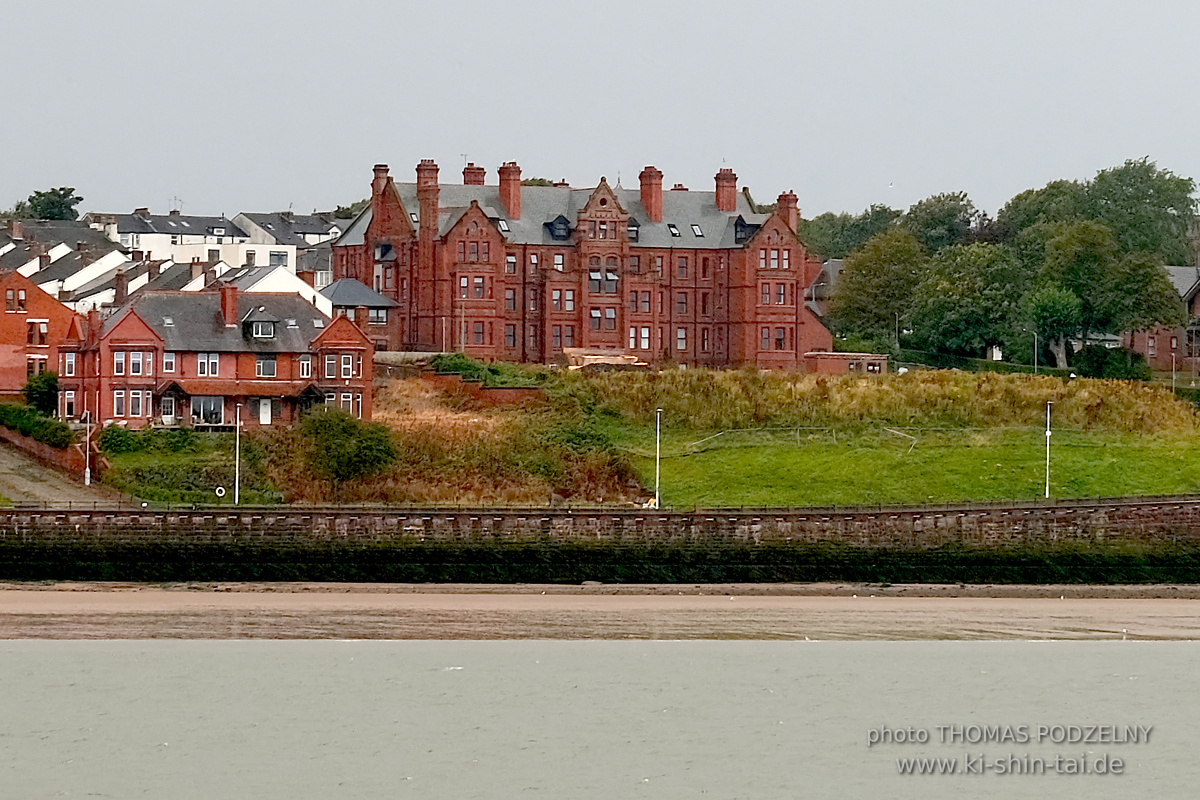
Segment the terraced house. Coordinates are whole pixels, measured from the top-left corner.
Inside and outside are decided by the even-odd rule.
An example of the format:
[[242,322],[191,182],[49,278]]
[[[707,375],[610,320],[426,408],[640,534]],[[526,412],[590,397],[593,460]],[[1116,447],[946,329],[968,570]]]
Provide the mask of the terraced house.
[[350,316],[328,317],[297,294],[240,294],[234,284],[225,284],[216,291],[188,292],[146,291],[104,321],[96,311],[73,322],[59,351],[60,416],[69,420],[90,419],[140,428],[155,425],[216,429],[232,427],[239,418],[245,426],[290,424],[308,407],[318,404],[336,405],[363,419],[371,418],[373,345]]
[[821,267],[796,237],[799,214],[795,193],[783,193],[772,213],[758,213],[728,168],[715,174],[715,191],[663,190],[663,173],[650,165],[641,172],[638,190],[610,186],[603,177],[594,189],[522,185],[520,166],[511,162],[500,167],[498,184],[488,186],[484,169],[468,163],[461,185],[440,185],[436,163],[425,159],[416,166],[417,183],[394,183],[386,165],[375,166],[370,205],[333,245],[333,278],[354,278],[398,303],[388,315],[386,346],[391,349],[461,351],[477,358],[535,362],[557,362],[570,347],[623,351],[650,362],[794,369],[802,366],[804,353],[832,350],[832,336],[805,304],[805,291]]

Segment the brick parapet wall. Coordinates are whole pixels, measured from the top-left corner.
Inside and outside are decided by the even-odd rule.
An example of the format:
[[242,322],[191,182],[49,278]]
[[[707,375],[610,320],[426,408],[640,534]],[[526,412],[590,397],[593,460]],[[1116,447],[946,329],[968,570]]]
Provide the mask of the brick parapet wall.
[[420,545],[472,545],[517,546],[573,545],[612,548],[754,548],[816,545],[922,550],[951,545],[986,548],[1044,546],[1200,546],[1200,497],[1174,500],[919,509],[662,512],[635,510],[575,511],[449,510],[245,509],[238,511],[40,511],[17,509],[0,511],[0,547],[49,546],[186,548],[211,545],[259,550],[366,549]]

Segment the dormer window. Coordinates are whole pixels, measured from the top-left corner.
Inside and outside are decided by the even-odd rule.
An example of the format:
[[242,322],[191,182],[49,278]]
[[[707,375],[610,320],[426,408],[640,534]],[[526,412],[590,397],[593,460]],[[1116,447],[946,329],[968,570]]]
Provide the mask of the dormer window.
[[389,243],[380,243],[376,245],[375,251],[375,260],[380,261],[389,260],[393,252],[393,246]]
[[551,237],[556,240],[563,241],[569,239],[570,233],[569,221],[564,216],[560,215],[547,224]]
[[252,324],[252,336],[255,338],[273,338],[274,334],[274,322],[270,321],[254,321]]
[[510,231],[507,221],[503,219],[496,220],[500,231],[506,233]]
[[225,236],[225,227],[214,227],[212,230],[212,234],[216,236]]
[[164,327],[170,327],[174,326],[173,317],[167,316],[162,317]]
[[668,223],[667,226],[671,236],[676,238],[682,236],[677,226],[672,223]]
[[691,229],[693,233],[696,237],[703,237],[704,234],[701,228],[698,224],[691,224]]
[[635,219],[631,218],[628,220],[627,229],[628,239],[633,242],[638,241],[639,233],[639,225]]
[[412,224],[419,224],[419,219],[418,214],[414,212],[410,212],[409,214]]

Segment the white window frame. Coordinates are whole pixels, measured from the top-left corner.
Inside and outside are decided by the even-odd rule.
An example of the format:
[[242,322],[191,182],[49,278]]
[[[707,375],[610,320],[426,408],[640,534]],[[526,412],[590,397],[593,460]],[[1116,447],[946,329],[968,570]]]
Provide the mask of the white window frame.
[[[275,355],[256,355],[256,377],[264,377],[273,378],[277,376],[277,364]],[[270,367],[269,371],[264,368],[268,363]]]
[[341,357],[341,378],[348,379],[353,377],[353,356],[349,354],[343,354]]
[[299,362],[300,366],[300,378],[310,378],[312,370],[311,369],[312,366],[311,355],[305,354],[300,356]]
[[125,370],[126,356],[125,351],[113,351],[113,375],[125,375]]
[[63,371],[64,377],[73,377],[75,374],[75,362],[76,354],[73,352],[64,353],[64,362]]
[[175,373],[176,356],[175,352],[163,352],[163,373]]

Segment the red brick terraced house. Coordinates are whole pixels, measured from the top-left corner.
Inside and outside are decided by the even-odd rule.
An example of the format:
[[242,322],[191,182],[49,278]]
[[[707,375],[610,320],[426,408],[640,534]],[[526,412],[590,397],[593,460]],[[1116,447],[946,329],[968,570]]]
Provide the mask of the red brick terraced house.
[[468,163],[461,185],[440,185],[436,163],[425,159],[416,166],[417,183],[395,183],[384,165],[375,166],[370,205],[333,245],[333,278],[354,278],[398,303],[388,316],[387,348],[423,351],[461,351],[479,359],[533,362],[560,362],[567,347],[625,351],[649,362],[720,367],[746,365],[782,369],[802,369],[805,352],[832,350],[832,336],[805,304],[805,291],[822,266],[797,239],[798,208],[795,194],[783,193],[773,214],[757,214],[729,168],[717,172],[715,191],[663,190],[663,174],[651,165],[640,173],[640,189],[612,188],[603,177],[594,189],[521,185],[521,169],[510,161],[499,168],[499,185],[486,185],[484,169]]
[[59,369],[59,346],[67,335],[72,322],[78,315],[17,271],[0,271],[0,297],[3,297],[4,312],[0,322],[0,400],[23,402],[22,389],[29,378],[44,371]]
[[363,419],[371,418],[374,347],[350,317],[329,318],[298,295],[261,293],[241,294],[228,283],[216,291],[191,292],[145,291],[104,321],[94,312],[74,323],[60,350],[60,416],[79,421],[87,411],[101,423],[117,423],[133,428],[176,426],[210,429],[232,428],[239,414],[244,426],[291,424],[304,409],[316,404],[336,405]]

